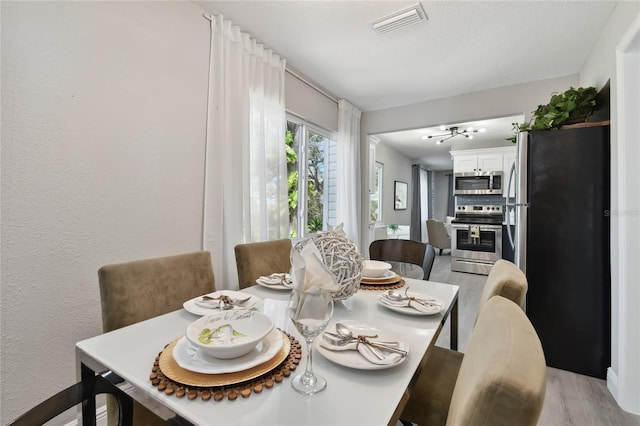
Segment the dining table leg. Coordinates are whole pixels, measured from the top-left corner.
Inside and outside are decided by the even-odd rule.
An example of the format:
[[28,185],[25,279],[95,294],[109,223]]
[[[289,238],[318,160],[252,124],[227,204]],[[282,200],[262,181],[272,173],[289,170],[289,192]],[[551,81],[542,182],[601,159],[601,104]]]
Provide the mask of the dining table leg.
[[458,346],[458,299],[457,296],[452,307],[450,315],[450,350],[457,350]]
[[[92,397],[85,399],[82,404],[82,422],[83,426],[96,426],[96,406],[95,397],[93,394]],[[95,372],[84,364],[81,364],[81,380],[84,388],[88,389],[93,387],[95,384]]]

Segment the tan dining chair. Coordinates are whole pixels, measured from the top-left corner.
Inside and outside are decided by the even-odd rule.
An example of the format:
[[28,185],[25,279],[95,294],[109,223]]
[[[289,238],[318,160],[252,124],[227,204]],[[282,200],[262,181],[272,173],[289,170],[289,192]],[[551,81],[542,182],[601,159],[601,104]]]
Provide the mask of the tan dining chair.
[[[440,347],[433,346],[417,372],[409,389],[410,395],[401,418],[420,420],[417,424],[444,425],[447,417],[450,400],[449,396],[453,390],[455,380],[465,355],[460,352]],[[522,309],[528,288],[528,284],[525,274],[514,264],[506,260],[499,260],[493,266],[486,280],[484,288],[480,298],[476,319],[477,323],[483,310],[487,309],[488,303],[494,296],[499,296],[510,300]]]
[[428,280],[432,269],[435,258],[435,251],[430,245],[422,242],[411,240],[388,239],[384,240],[377,240],[372,242],[369,247],[369,255],[371,260],[375,260],[391,262],[398,262],[407,263],[419,266],[423,271],[423,280]]
[[439,249],[439,254],[442,255],[444,249],[451,249],[451,238],[447,232],[444,223],[440,221],[429,219],[426,224],[427,224],[428,242],[435,248]]
[[236,245],[234,249],[235,253],[238,276],[239,288],[242,289],[256,284],[256,279],[262,276],[267,276],[273,273],[288,273],[291,268],[290,256],[292,245],[290,238],[270,241],[241,244]]
[[[100,268],[98,272],[102,312],[103,330],[107,332],[173,311],[181,309],[183,302],[203,294],[215,291],[215,283],[210,253],[206,251],[106,265]],[[134,425],[167,425],[164,421],[140,404],[134,402]],[[108,400],[108,418],[111,426],[117,417],[115,405]]]
[[[411,398],[422,397],[423,406],[415,404],[406,406],[400,418],[421,425],[471,426],[476,425],[508,426],[515,425],[530,426],[536,425],[543,405],[546,386],[546,364],[540,340],[525,313],[513,302],[501,296],[495,296],[488,301],[485,308],[481,311],[469,342],[466,352],[458,370],[446,369],[436,377],[430,378],[438,385],[431,387],[432,393],[419,395],[411,390]],[[434,411],[443,410],[444,414]]]

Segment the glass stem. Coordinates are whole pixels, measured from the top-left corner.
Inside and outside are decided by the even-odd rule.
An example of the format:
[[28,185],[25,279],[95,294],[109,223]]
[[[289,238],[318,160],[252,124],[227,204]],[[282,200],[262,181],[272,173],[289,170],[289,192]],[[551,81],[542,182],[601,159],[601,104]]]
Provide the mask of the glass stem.
[[307,378],[307,380],[312,380],[314,376],[312,364],[313,340],[314,339],[310,340],[306,340],[307,348],[307,360],[304,374]]

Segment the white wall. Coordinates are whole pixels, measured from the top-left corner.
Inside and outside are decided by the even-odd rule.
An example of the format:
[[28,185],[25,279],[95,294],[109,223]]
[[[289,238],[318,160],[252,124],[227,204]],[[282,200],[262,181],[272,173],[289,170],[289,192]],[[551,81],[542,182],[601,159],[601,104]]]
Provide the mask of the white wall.
[[[445,122],[464,122],[522,114],[529,120],[532,112],[540,104],[547,103],[552,93],[565,90],[569,87],[578,85],[578,75],[571,75],[552,79],[537,81],[478,92],[442,99],[376,111],[363,112],[361,122],[362,181],[366,182],[368,178],[367,173],[369,135],[436,125]],[[361,235],[367,236],[368,211],[362,209]],[[367,205],[366,193],[361,200],[363,206]],[[363,240],[361,246],[367,246],[368,242]]]
[[1,424],[5,424],[37,402],[76,381],[74,344],[79,340],[102,333],[97,271],[104,264],[199,250],[201,246],[207,82],[209,47],[209,22],[202,17],[203,9],[190,2],[2,2],[2,136],[1,348]]
[[[626,400],[622,407],[640,414],[640,402],[636,391],[640,386],[640,366],[638,348],[640,340],[637,334],[637,320],[628,325],[628,318],[623,315],[625,309],[621,310],[620,301],[621,294],[630,295],[638,295],[639,278],[638,274],[628,276],[625,282],[620,281],[621,272],[617,266],[617,262],[621,255],[629,255],[619,251],[620,241],[618,223],[620,218],[620,214],[612,214],[611,219],[612,300],[612,329],[611,368],[608,375],[608,386],[619,403]],[[601,88],[610,78],[611,84],[611,172],[612,184],[611,208],[613,212],[619,211],[620,197],[625,196],[618,192],[623,183],[627,184],[636,191],[637,180],[630,180],[633,170],[626,171],[620,178],[626,182],[620,182],[618,164],[627,160],[619,157],[618,123],[618,87],[616,63],[616,47],[631,25],[640,15],[640,2],[619,2],[609,19],[598,41],[580,72],[580,85]],[[626,296],[623,302],[629,303],[633,312],[640,302],[636,299],[629,301]],[[627,235],[628,241],[638,241],[640,235]],[[632,168],[637,166],[637,158],[629,163]],[[629,94],[637,100],[640,94]],[[629,332],[621,334],[621,330],[629,330]],[[618,390],[618,382],[623,386]],[[635,143],[637,139],[637,134],[632,142]],[[622,268],[631,268],[627,264]]]
[[[383,180],[382,207],[383,221],[385,225],[393,224],[404,225],[410,225],[411,221],[411,204],[412,184],[411,180],[412,168],[411,170],[412,162],[410,159],[382,142],[376,144],[376,161],[384,164],[383,173]],[[408,197],[406,210],[394,210],[394,181],[400,181],[408,183]],[[368,219],[368,204],[366,210]],[[361,247],[369,247],[367,245]]]

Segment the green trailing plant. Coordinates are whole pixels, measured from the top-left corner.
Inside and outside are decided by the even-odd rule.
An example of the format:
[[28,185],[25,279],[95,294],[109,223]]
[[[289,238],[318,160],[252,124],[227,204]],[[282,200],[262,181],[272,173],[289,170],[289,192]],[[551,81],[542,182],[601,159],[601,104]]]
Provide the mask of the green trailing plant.
[[570,89],[560,94],[553,94],[548,104],[544,105],[539,105],[534,112],[530,122],[519,123],[513,123],[514,136],[506,139],[516,143],[517,132],[529,130],[540,130],[557,129],[564,125],[582,121],[586,121],[591,114],[598,106],[597,90],[593,87],[579,88],[570,87]]

